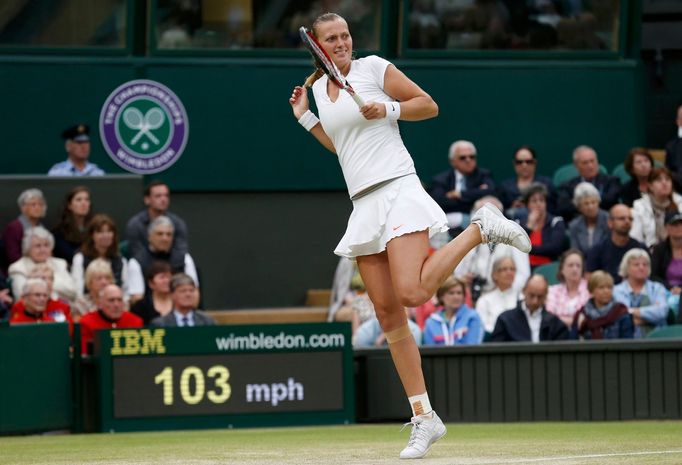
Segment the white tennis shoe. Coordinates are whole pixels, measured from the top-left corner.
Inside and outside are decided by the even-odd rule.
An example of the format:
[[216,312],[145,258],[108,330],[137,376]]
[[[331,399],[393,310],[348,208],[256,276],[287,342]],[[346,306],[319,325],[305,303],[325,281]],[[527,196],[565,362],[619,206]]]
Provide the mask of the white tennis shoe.
[[400,459],[416,459],[424,457],[432,445],[446,434],[447,430],[442,421],[433,410],[431,418],[426,418],[422,416],[416,416],[412,418],[410,422],[405,424],[403,428],[412,424],[412,429],[407,446],[400,452]]
[[491,246],[495,244],[505,244],[510,245],[525,253],[529,253],[531,249],[531,244],[528,235],[521,225],[513,221],[508,219],[492,204],[485,204],[472,216],[471,223],[476,223],[480,228],[483,242]]

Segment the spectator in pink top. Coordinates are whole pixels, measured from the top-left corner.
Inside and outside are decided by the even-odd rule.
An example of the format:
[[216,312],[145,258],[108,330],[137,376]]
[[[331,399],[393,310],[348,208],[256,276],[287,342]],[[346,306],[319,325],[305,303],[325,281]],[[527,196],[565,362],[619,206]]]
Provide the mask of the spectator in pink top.
[[560,283],[549,287],[548,295],[545,306],[548,311],[554,314],[562,320],[569,328],[573,321],[575,313],[583,307],[590,298],[586,279],[584,279],[584,258],[581,252],[576,249],[569,249],[561,255],[559,265],[557,276]]

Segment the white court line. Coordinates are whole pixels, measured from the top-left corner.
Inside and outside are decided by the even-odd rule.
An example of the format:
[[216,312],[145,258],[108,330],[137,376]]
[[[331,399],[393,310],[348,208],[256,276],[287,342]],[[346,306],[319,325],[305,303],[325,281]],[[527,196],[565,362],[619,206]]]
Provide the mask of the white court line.
[[567,456],[533,458],[513,459],[506,459],[494,461],[487,461],[481,463],[490,464],[505,464],[524,463],[535,462],[558,461],[564,461],[582,459],[591,459],[617,457],[643,456],[650,455],[682,454],[682,450],[665,450],[663,451],[650,451],[632,452],[616,453],[594,454]]

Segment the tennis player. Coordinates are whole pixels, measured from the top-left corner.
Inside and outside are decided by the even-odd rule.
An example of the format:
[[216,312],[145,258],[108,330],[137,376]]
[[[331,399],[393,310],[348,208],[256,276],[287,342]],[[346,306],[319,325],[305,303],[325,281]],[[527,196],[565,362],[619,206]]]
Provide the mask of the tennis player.
[[[323,48],[366,103],[360,109],[348,93],[343,92],[318,69],[302,86],[296,86],[289,101],[297,121],[326,148],[338,156],[353,206],[346,232],[335,250],[335,254],[356,260],[368,293],[388,342],[391,355],[412,409],[412,429],[408,445],[400,452],[400,459],[422,458],[433,443],[446,434],[446,427],[431,406],[426,390],[418,348],[408,328],[404,306],[417,306],[428,300],[460,261],[472,248],[482,243],[506,243],[528,253],[531,247],[529,237],[518,224],[507,219],[494,207],[487,204],[473,215],[470,227],[429,257],[429,236],[448,230],[446,215],[423,189],[410,156],[401,139],[397,121],[420,121],[438,116],[438,106],[429,95],[388,61],[377,56],[353,59],[353,41],[346,21],[336,13],[325,13],[315,20],[311,30]],[[321,121],[310,111],[307,90],[311,85]]]

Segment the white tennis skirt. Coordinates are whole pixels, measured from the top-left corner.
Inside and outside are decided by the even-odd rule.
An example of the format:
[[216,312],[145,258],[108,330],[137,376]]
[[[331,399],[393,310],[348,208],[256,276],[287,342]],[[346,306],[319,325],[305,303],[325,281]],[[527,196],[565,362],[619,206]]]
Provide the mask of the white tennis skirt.
[[368,194],[353,201],[353,210],[349,219],[346,232],[334,251],[336,255],[353,259],[358,256],[377,254],[385,250],[388,242],[394,238],[408,233],[429,230],[429,237],[448,230],[448,225],[445,213],[424,189],[417,175],[411,174],[395,180]]

